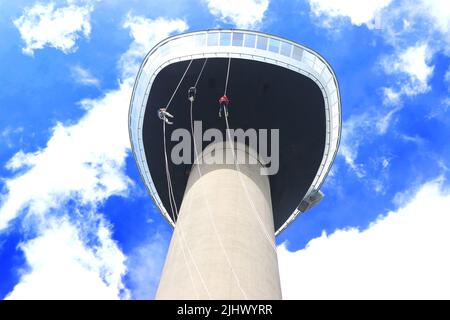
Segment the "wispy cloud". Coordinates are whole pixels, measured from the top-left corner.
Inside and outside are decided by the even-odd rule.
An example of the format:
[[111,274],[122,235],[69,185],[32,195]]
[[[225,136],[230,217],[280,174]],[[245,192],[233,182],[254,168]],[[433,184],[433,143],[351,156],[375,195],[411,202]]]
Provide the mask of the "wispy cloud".
[[391,158],[388,154],[377,155],[373,153],[370,159],[359,158],[360,150],[364,145],[385,134],[394,114],[402,108],[399,108],[389,111],[386,115],[385,110],[373,109],[361,114],[355,114],[343,122],[342,138],[338,155],[342,157],[350,170],[367,188],[378,194],[386,194],[386,185],[389,180],[389,166]]
[[187,30],[188,26],[184,20],[180,19],[166,19],[162,18],[152,19],[148,19],[142,16],[136,16],[128,14],[123,24],[124,28],[129,30],[130,35],[134,40],[125,54],[120,58],[119,65],[122,72],[122,78],[133,78],[136,76],[139,65],[146,53],[159,41],[167,37],[172,33],[179,33]]
[[427,141],[423,138],[417,135],[411,136],[403,134],[400,136],[402,140],[413,143],[419,146],[423,146],[426,142]]
[[385,101],[391,104],[399,104],[402,95],[413,96],[428,92],[431,88],[428,82],[433,74],[434,66],[428,64],[431,58],[432,54],[431,50],[427,44],[423,43],[407,48],[383,59],[382,63],[385,73],[397,75],[397,80],[398,84],[395,88],[391,87],[385,89]]
[[356,115],[351,117],[343,123],[342,135],[341,146],[340,144],[339,154],[344,158],[346,163],[356,175],[358,178],[362,178],[366,176],[366,171],[363,165],[357,162],[358,152],[360,145],[363,141],[365,133],[373,129],[372,123],[368,113],[365,113],[360,115]]
[[444,76],[444,79],[447,84],[449,86],[448,90],[449,89],[450,92],[450,67],[450,66],[449,66]]
[[212,15],[225,22],[234,24],[236,27],[245,29],[256,28],[261,24],[269,4],[269,0],[205,0]]
[[[374,98],[379,100],[379,108],[370,108],[358,115],[351,116],[343,125],[343,140],[341,146],[340,153],[345,159],[347,164],[359,178],[366,176],[366,171],[363,165],[357,162],[359,147],[379,135],[383,135],[388,132],[402,110],[409,106],[409,100],[419,95],[432,91],[431,82],[434,73],[433,56],[439,52],[450,56],[450,25],[448,14],[442,13],[450,10],[448,1],[442,0],[430,1],[392,0],[378,1],[351,1],[309,0],[311,8],[311,15],[318,20],[320,25],[331,30],[336,30],[345,25],[351,25],[368,28],[386,44],[390,47],[391,53],[378,56],[376,64],[380,66],[383,74],[387,75]],[[446,98],[443,98],[438,110],[433,111],[433,115],[442,113],[442,109],[446,110]]]
[[393,116],[403,108],[400,106],[396,106],[396,107],[390,110],[386,113],[382,113],[374,119],[375,123],[378,133],[382,135],[386,133],[392,121]]
[[20,144],[22,141],[22,134],[24,130],[24,128],[22,127],[18,127],[14,128],[10,126],[5,127],[0,133],[0,141],[9,148],[12,148],[15,144],[16,140],[18,140]]
[[71,75],[75,82],[83,85],[99,87],[100,83],[100,82],[97,78],[92,75],[90,71],[78,65],[71,67]]
[[309,0],[311,7],[311,13],[321,21],[323,26],[332,29],[337,29],[345,20],[356,26],[366,26],[381,37],[388,44],[393,48],[393,53],[387,56],[382,57],[381,63],[385,73],[392,76],[387,80],[393,84],[382,89],[384,104],[397,105],[402,104],[403,97],[409,97],[428,92],[431,88],[429,82],[433,74],[434,66],[430,64],[434,55],[440,52],[450,57],[450,20],[447,14],[450,10],[450,3],[444,0],[420,1],[405,0],[393,1],[389,0],[379,1],[353,1]]

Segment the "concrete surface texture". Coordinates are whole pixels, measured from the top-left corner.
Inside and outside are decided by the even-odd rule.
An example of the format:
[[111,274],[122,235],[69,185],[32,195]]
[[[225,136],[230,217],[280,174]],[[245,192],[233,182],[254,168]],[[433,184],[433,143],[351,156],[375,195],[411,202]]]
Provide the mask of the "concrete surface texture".
[[[180,210],[178,220],[174,231],[155,299],[281,299],[281,291],[277,258],[275,249],[274,228],[269,181],[268,176],[261,175],[259,162],[252,164],[242,160],[247,156],[255,157],[255,153],[238,145],[231,157],[235,155],[239,164],[237,168],[235,164],[202,164],[193,166]],[[213,148],[206,148],[203,154],[203,159],[210,160],[216,155]],[[231,144],[222,145],[225,157],[231,155]]]

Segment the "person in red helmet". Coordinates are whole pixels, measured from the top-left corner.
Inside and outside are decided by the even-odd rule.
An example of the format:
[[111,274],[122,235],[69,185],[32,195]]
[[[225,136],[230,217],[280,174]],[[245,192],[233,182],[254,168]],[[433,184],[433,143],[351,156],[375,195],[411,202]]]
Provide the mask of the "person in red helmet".
[[228,117],[228,106],[230,101],[228,97],[225,95],[223,95],[219,100],[220,107],[219,108],[219,117],[222,117],[222,110],[224,113],[225,117]]

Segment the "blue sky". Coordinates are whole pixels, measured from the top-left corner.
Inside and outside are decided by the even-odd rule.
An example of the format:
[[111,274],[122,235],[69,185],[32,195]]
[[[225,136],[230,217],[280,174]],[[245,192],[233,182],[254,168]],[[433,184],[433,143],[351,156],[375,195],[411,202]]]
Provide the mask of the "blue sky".
[[66,298],[151,299],[154,295],[172,231],[155,208],[140,179],[130,151],[127,128],[128,105],[136,70],[144,55],[160,40],[178,32],[218,27],[253,28],[288,38],[317,50],[331,63],[340,83],[343,117],[343,136],[339,154],[322,190],[326,196],[321,204],[300,217],[277,238],[283,294],[287,298],[450,298],[449,256],[450,196],[448,185],[450,162],[450,8],[445,0],[381,0],[377,1],[279,0],[118,1],[114,0],[0,1],[0,206],[0,298]]

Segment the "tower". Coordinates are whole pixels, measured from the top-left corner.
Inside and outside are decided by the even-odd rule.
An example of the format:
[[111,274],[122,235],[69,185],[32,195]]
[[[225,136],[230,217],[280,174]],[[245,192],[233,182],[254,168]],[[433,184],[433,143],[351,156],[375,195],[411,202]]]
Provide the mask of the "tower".
[[[155,203],[174,231],[156,297],[162,299],[280,299],[281,295],[275,244],[275,236],[283,230],[300,214],[318,203],[323,197],[320,188],[332,165],[339,145],[341,126],[340,98],[337,80],[331,67],[318,53],[291,41],[260,32],[237,30],[206,30],[178,35],[162,41],[151,50],[141,65],[134,88],[129,113],[129,131],[134,156],[142,178]],[[219,99],[224,95],[231,101],[222,105],[219,116]]]

